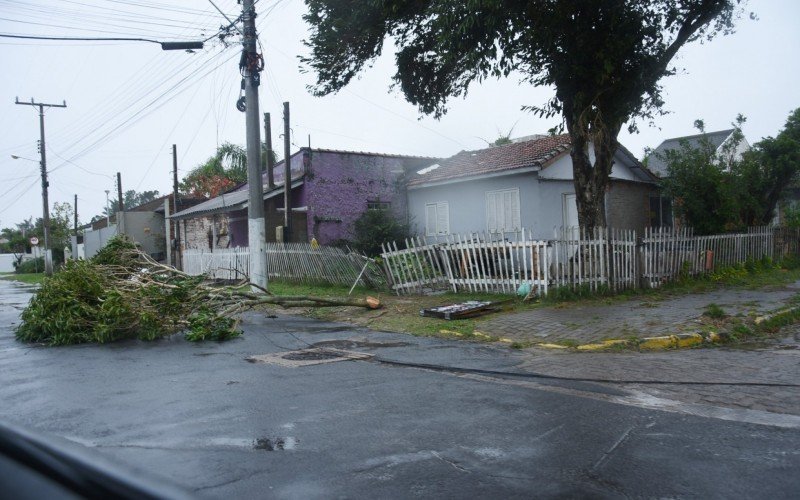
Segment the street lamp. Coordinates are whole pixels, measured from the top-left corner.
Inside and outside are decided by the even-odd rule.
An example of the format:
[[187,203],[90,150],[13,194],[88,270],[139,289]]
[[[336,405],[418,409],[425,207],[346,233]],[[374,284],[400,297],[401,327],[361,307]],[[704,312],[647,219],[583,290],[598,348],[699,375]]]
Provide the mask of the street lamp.
[[12,154],[11,157],[13,159],[18,160],[16,159],[21,159],[33,162],[39,163],[39,160],[35,160],[28,158]]
[[109,196],[110,190],[106,189],[105,191],[106,197],[106,202],[107,222],[107,227],[110,227],[110,221],[109,200]]

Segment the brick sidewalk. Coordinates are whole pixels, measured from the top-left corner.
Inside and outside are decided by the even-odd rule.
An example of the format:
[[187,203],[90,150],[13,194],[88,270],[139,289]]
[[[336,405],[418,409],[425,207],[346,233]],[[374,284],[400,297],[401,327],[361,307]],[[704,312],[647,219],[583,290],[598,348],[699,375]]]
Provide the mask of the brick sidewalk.
[[543,343],[574,342],[581,344],[616,338],[646,337],[672,334],[693,329],[707,305],[713,303],[719,305],[730,315],[762,314],[784,307],[788,300],[800,291],[800,281],[784,288],[755,290],[723,289],[710,292],[677,296],[656,300],[652,297],[643,296],[610,305],[566,305],[555,307],[544,307],[528,311],[491,317],[477,324],[475,329],[485,334],[525,342]]

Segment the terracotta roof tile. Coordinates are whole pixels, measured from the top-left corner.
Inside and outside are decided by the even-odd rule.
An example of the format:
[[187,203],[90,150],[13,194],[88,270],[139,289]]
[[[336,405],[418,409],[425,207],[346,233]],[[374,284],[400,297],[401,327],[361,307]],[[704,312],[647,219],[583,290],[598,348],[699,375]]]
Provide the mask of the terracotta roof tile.
[[525,141],[473,151],[462,151],[451,157],[437,162],[439,166],[422,174],[413,175],[409,182],[410,187],[429,183],[487,174],[527,167],[540,167],[555,157],[568,150],[570,146],[569,136],[565,134],[551,136],[544,136]]

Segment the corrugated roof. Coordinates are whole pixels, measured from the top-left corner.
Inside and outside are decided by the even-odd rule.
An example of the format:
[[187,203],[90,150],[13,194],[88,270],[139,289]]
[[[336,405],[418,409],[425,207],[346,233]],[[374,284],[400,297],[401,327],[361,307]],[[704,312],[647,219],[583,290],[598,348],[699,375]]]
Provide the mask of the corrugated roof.
[[715,150],[719,148],[726,139],[733,133],[735,129],[728,129],[719,131],[673,138],[664,141],[648,156],[647,167],[650,171],[660,177],[666,176],[667,170],[667,165],[663,158],[662,158],[668,150],[680,150],[682,142],[686,142],[690,148],[695,149],[700,147],[703,140],[708,140],[711,145]]
[[549,161],[569,149],[570,145],[570,140],[567,134],[550,136],[535,136],[530,140],[473,151],[462,151],[449,158],[437,161],[439,167],[429,170],[423,174],[413,175],[409,182],[409,186],[417,186],[429,183],[488,174],[527,167],[541,167]]
[[[223,194],[187,209],[171,215],[170,219],[184,219],[202,217],[218,213],[223,213],[246,208],[249,196],[249,191],[245,189],[239,191],[235,191]],[[275,197],[283,193],[283,182],[270,191],[265,184],[263,200]],[[304,181],[302,178],[293,180],[291,185],[293,189],[302,185]]]

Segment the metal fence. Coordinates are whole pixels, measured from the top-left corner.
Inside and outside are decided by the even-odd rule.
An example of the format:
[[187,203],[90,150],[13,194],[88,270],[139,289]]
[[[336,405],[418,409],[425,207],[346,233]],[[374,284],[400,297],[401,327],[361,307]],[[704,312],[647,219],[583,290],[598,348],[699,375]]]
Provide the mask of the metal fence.
[[[306,243],[267,243],[266,247],[268,279],[292,282],[349,285],[356,283],[373,288],[381,288],[387,286],[381,270],[371,259],[342,248],[313,245]],[[200,250],[185,250],[184,255],[184,272],[193,275],[206,275],[210,278],[224,280],[245,280],[249,274],[249,266],[250,256],[248,247],[238,247],[231,249],[217,249],[213,252]]]
[[800,252],[800,231],[757,226],[744,233],[704,236],[694,236],[691,229],[648,229],[640,240],[634,231],[599,228],[588,233],[576,227],[557,229],[552,240],[543,241],[530,238],[530,232],[524,230],[507,238],[497,234],[477,233],[449,235],[430,241],[423,237],[410,238],[401,243],[391,242],[383,245],[382,261],[391,289],[398,294],[425,293],[440,290],[504,293],[508,294],[527,289],[538,295],[546,295],[551,287],[581,288],[596,291],[603,289],[616,292],[635,287],[656,287],[684,276],[695,276],[752,260],[783,258]]

